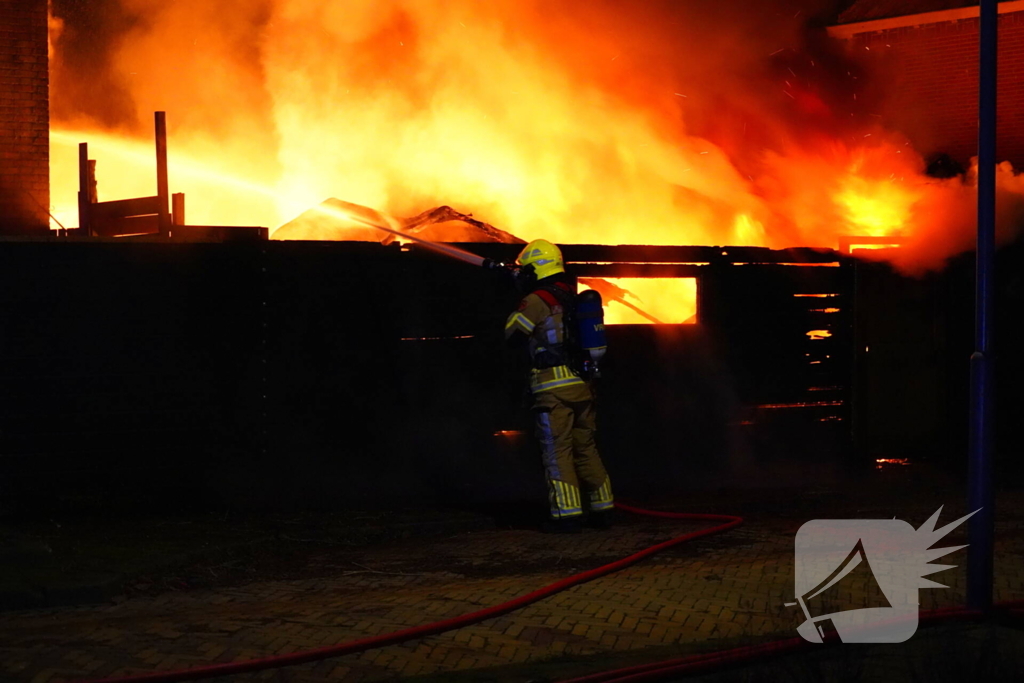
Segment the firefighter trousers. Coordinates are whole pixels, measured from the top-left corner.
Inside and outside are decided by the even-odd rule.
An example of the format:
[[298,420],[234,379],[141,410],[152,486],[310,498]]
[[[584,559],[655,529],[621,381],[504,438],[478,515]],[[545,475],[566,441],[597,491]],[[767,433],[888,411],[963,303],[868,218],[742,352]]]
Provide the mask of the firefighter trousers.
[[555,519],[579,516],[583,513],[581,490],[585,493],[590,510],[594,512],[609,510],[614,506],[610,482],[595,443],[596,420],[593,396],[588,385],[580,383],[544,391],[534,395],[535,430],[541,449],[549,495],[551,517]]

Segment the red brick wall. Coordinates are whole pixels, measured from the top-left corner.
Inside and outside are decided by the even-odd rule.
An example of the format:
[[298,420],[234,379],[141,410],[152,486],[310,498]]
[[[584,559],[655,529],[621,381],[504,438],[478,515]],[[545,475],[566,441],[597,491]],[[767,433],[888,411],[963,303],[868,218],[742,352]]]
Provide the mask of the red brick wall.
[[45,234],[48,229],[49,185],[49,106],[47,0],[0,0],[0,234]]
[[[854,35],[849,46],[873,62],[889,93],[887,106],[881,113],[888,124],[908,135],[916,148],[925,154],[945,152],[965,164],[977,151],[978,80],[979,68],[979,19],[974,18],[936,24],[904,27]],[[1017,169],[1024,168],[1024,11],[999,15],[998,159],[1011,161]]]

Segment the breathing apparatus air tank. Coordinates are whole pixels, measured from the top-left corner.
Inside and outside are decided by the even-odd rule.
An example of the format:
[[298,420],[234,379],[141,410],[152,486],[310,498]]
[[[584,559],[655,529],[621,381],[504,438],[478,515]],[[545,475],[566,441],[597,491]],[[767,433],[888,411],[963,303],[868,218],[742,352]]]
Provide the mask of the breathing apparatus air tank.
[[579,332],[579,340],[583,355],[584,373],[594,377],[599,377],[599,362],[606,352],[606,339],[601,295],[595,290],[586,290],[577,295],[576,310],[576,315]]

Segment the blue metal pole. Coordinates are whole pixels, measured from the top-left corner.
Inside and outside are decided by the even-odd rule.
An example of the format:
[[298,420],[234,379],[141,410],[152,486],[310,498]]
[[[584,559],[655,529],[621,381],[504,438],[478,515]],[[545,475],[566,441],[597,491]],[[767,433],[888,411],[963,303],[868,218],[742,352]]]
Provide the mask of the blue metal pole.
[[969,436],[969,509],[980,511],[969,520],[968,579],[967,601],[970,608],[985,610],[992,605],[994,512],[992,461],[993,411],[992,355],[995,230],[995,198],[998,7],[998,0],[981,0],[980,35],[978,199],[978,225],[976,269],[975,349],[971,359],[971,402]]

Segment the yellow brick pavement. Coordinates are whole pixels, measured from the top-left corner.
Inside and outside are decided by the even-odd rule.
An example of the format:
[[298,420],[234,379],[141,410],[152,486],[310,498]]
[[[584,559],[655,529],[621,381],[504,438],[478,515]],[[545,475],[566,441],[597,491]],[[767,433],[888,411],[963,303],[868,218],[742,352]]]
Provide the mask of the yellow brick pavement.
[[[609,561],[699,525],[638,521],[605,532],[589,531],[578,536],[550,537],[526,531],[490,531],[431,541],[407,541],[360,553],[359,564],[372,569],[325,578],[259,583],[228,589],[181,592],[102,605],[0,614],[0,679],[41,683],[239,661],[319,647],[409,627],[495,605],[587,567]],[[792,600],[794,524],[756,519],[724,535],[695,541],[629,568],[500,617],[448,633],[277,672],[248,675],[240,680],[320,680],[369,681],[542,662],[566,657],[673,648],[681,653],[763,636],[791,636],[801,617],[796,609],[784,605]],[[1024,599],[1024,540],[1019,522],[1002,523],[996,565],[998,599]],[[949,560],[962,566],[935,576],[953,588],[921,590],[922,609],[962,602],[965,575],[962,550]]]

